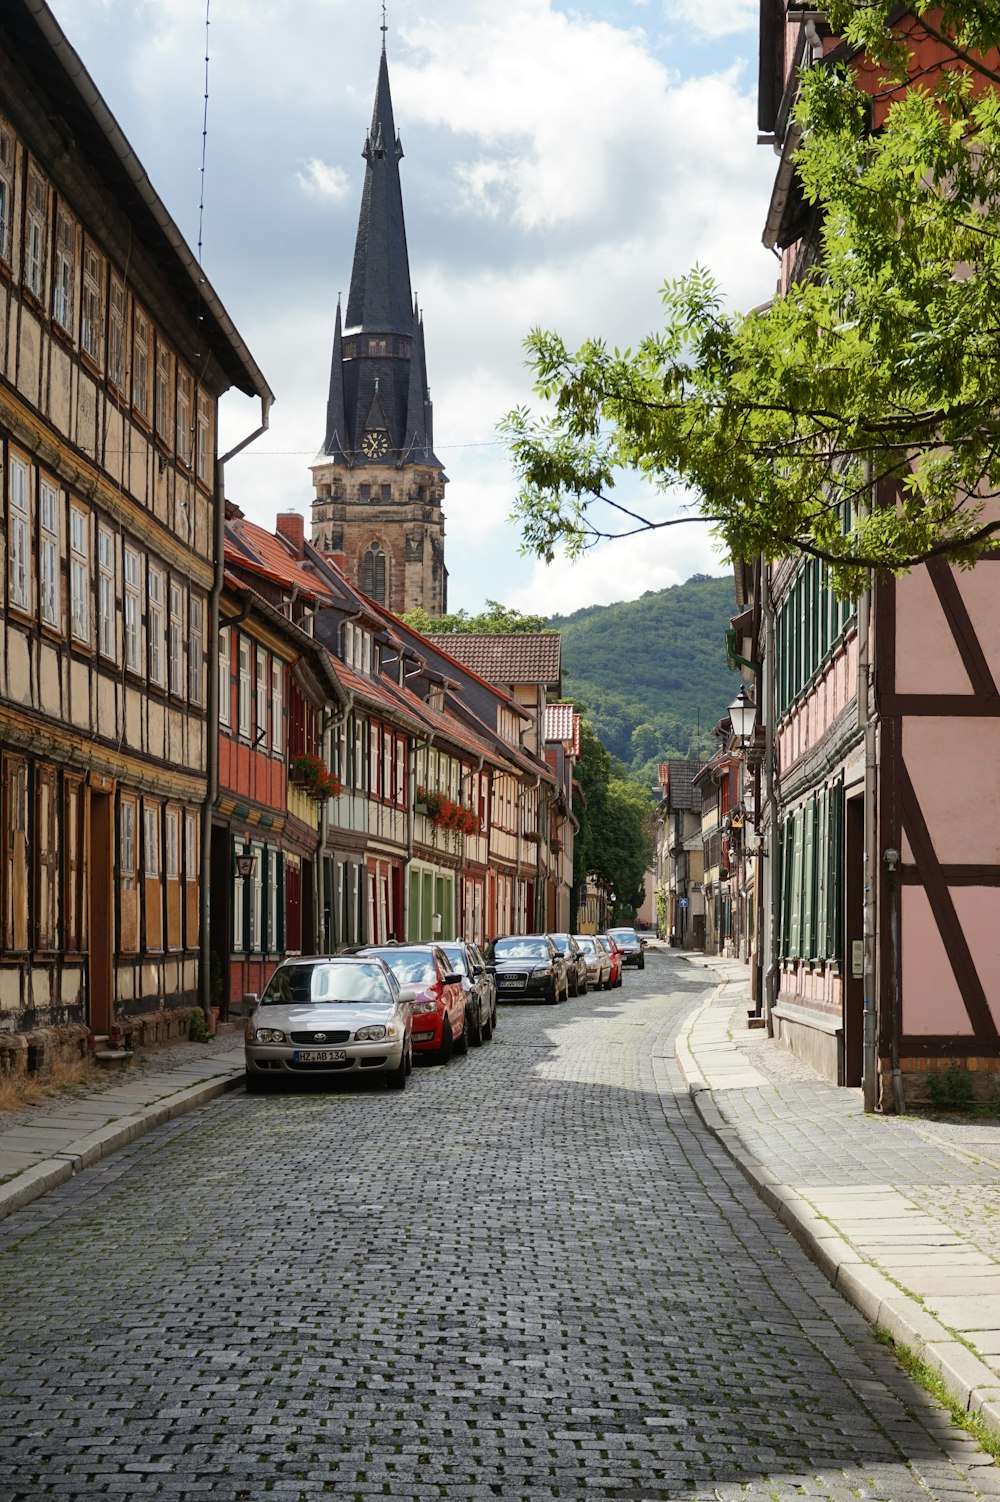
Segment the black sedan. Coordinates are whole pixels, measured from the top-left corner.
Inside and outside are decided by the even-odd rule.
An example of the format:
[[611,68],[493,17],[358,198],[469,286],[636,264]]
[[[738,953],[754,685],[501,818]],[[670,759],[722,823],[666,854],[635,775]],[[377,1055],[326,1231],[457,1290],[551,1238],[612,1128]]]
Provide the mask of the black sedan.
[[499,936],[491,942],[486,953],[487,966],[496,976],[498,999],[503,1000],[537,999],[554,1004],[569,996],[569,983],[565,960],[548,935]]

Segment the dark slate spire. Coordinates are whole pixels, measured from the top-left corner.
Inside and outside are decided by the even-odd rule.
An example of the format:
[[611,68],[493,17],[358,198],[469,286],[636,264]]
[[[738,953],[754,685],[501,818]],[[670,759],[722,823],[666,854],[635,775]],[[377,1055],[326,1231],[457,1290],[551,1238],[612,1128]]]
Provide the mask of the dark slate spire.
[[341,457],[346,457],[346,417],[345,410],[341,307],[338,298],[327,410],[326,431],[324,454]]
[[399,169],[403,151],[395,128],[389,83],[387,59],[382,52],[371,128],[362,153],[367,163],[346,320],[347,328],[408,335],[411,328],[411,290]]
[[394,124],[384,38],[372,121],[363,152],[366,164],[362,201],[346,317],[342,328],[339,303],[335,333],[324,454],[336,462],[398,465],[413,463],[440,465],[433,453],[422,322],[411,292],[399,168],[402,151]]

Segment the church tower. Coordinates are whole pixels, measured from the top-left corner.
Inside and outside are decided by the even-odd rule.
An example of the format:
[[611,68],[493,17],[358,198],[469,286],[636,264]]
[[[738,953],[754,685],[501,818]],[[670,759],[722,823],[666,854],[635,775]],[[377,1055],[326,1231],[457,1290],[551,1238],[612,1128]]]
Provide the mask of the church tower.
[[432,617],[444,613],[448,602],[442,505],[447,478],[433,450],[432,410],[427,381],[422,317],[411,293],[399,167],[403,152],[394,124],[384,38],[372,122],[363,150],[366,169],[346,318],[337,307],[324,446],[313,465],[312,541],[319,550],[344,554],[347,576],[360,588],[398,615],[422,606]]

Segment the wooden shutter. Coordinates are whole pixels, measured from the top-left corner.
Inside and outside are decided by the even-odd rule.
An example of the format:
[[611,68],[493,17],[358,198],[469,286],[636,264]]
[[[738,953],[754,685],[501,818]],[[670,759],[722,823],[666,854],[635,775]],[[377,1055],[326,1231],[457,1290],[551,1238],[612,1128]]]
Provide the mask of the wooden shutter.
[[57,916],[58,827],[57,812],[57,774],[53,767],[35,767],[35,846],[36,854],[35,877],[35,947],[40,950],[51,951],[57,947]]
[[830,789],[829,837],[830,871],[827,890],[827,957],[838,960],[843,960],[844,808],[844,790],[841,782]]
[[13,951],[25,951],[28,945],[27,801],[27,764],[23,757],[4,755],[3,763],[4,897],[3,948]]
[[119,800],[118,823],[118,889],[119,911],[119,947],[122,954],[136,954],[139,948],[138,891],[137,861],[140,843],[138,800],[134,795],[122,794]]
[[792,816],[792,842],[790,884],[790,896],[791,906],[789,956],[793,958],[801,958],[802,950],[803,867],[803,811],[800,807]]
[[814,958],[816,953],[815,939],[816,933],[815,910],[816,868],[816,798],[812,795],[803,807],[803,841],[802,922],[801,953],[804,958]]
[[817,806],[816,859],[817,883],[816,888],[816,938],[814,953],[817,958],[824,958],[827,954],[829,923],[828,898],[831,859],[830,842],[830,789],[825,789],[819,796]]

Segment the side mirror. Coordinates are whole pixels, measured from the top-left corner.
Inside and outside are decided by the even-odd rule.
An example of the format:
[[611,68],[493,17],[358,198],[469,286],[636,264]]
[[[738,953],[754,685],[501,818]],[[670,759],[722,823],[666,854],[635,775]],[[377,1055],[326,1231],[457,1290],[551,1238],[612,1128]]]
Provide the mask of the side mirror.
[[460,984],[464,978],[460,972],[452,972],[444,976],[443,979],[444,984]]
[[405,986],[400,988],[399,996],[402,1003],[413,1003],[419,994],[419,988],[412,986]]

